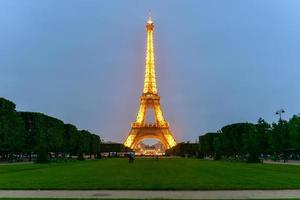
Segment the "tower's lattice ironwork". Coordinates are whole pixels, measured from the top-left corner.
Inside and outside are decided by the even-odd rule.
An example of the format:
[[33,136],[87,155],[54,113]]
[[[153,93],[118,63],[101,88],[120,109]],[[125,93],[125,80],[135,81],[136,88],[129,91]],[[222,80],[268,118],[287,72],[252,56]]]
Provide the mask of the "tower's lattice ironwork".
[[[138,143],[144,139],[150,138],[157,139],[164,145],[166,149],[170,148],[176,145],[175,140],[169,128],[169,123],[164,119],[160,104],[160,98],[157,89],[155,69],[154,58],[153,37],[154,25],[150,16],[146,24],[147,40],[146,58],[145,67],[145,71],[143,92],[140,98],[140,105],[138,113],[135,121],[131,125],[131,129],[127,138],[123,145],[135,149]],[[155,123],[146,123],[146,114],[149,109],[154,109]]]

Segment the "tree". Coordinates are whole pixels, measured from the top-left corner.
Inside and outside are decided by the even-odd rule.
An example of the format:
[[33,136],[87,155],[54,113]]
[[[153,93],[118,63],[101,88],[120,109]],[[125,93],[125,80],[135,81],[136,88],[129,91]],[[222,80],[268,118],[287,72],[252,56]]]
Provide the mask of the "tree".
[[48,116],[44,115],[46,122],[46,132],[48,151],[51,152],[55,153],[56,158],[57,156],[57,154],[61,152],[63,152],[64,134],[64,123],[60,120],[53,117]]
[[274,123],[272,124],[271,147],[275,155],[283,154],[285,150],[286,150],[289,148],[290,144],[289,133],[288,126],[288,122],[284,120],[279,120],[278,124]]
[[222,133],[221,132],[224,148],[226,148],[227,149],[226,154],[228,156],[232,156],[234,157],[244,155],[244,154],[246,150],[244,147],[244,137],[248,134],[250,130],[254,125],[249,123],[235,123],[237,124],[233,124],[225,126],[221,129]]
[[50,150],[49,140],[50,142],[50,140],[48,136],[49,134],[47,122],[46,117],[47,119],[47,116],[41,113],[31,112],[19,112],[22,117],[25,124],[25,136],[26,144],[25,146],[28,153],[34,152],[37,153],[37,162],[40,163],[47,163],[48,161],[48,154]]
[[90,144],[91,154],[98,155],[100,152],[100,143],[101,139],[100,141],[100,136],[93,134],[91,134],[91,139]]
[[260,155],[262,151],[261,146],[261,134],[257,129],[255,125],[251,124],[247,124],[244,128],[243,139],[244,150],[244,154],[246,158],[247,162],[251,162],[255,163],[256,162],[260,162]]
[[191,157],[194,156],[198,156],[199,152],[199,144],[197,143],[192,143],[186,142],[188,143],[183,142],[182,143],[178,143],[178,144],[171,148],[166,150],[166,155],[171,155],[184,157],[185,156]]
[[215,136],[216,138],[218,134],[216,133],[206,133],[205,135],[199,136],[199,151],[201,155],[206,156],[214,156],[215,152],[214,146],[214,142]]
[[78,147],[78,158],[79,160],[83,160],[84,159],[84,155],[86,154],[90,154],[91,150],[90,152],[90,133],[88,131],[84,130],[80,130],[79,132]]
[[250,123],[237,123],[222,127],[221,131],[214,140],[214,147],[217,160],[222,156],[229,157],[236,159],[246,159],[252,162],[257,162],[259,157],[259,149],[257,148],[259,145],[258,138],[258,134],[255,125]]
[[15,155],[25,154],[29,155],[29,159],[31,160],[32,154],[37,154],[37,162],[46,163],[53,155],[56,157],[67,154],[72,155],[79,155],[82,159],[84,153],[86,154],[95,155],[100,153],[100,137],[85,130],[79,131],[77,129],[74,125],[69,124],[65,124],[60,120],[50,116],[41,113],[31,112],[17,112],[15,109],[15,104],[12,102],[3,98],[0,98],[0,156],[5,159],[8,159]]
[[270,140],[271,128],[270,124],[267,123],[264,119],[260,118],[259,117],[257,124],[255,125],[256,127],[258,144],[259,152],[263,153],[265,154],[270,153]]
[[41,113],[29,112],[20,112],[25,124],[26,129],[25,130],[25,137],[26,143],[25,148],[27,152],[36,152],[38,157],[36,161],[41,163],[48,162],[48,158],[51,153],[55,153],[56,157],[59,152],[63,152],[64,132],[64,125],[62,121],[52,117],[46,115]]
[[2,98],[0,98],[0,154],[6,159],[11,159],[13,154],[13,153],[18,154],[22,153],[23,152],[24,142],[25,142],[24,135],[24,124],[22,119],[20,115],[16,112],[14,103],[6,99]]
[[220,160],[225,154],[224,155],[225,149],[225,145],[223,144],[222,135],[221,133],[218,133],[216,137],[215,136],[213,141],[214,151],[214,160]]
[[64,146],[64,151],[65,153],[69,153],[70,158],[71,156],[72,155],[77,155],[77,147],[79,136],[77,128],[74,125],[70,124],[65,124],[64,127]]
[[295,115],[289,120],[288,127],[288,128],[290,132],[290,142],[291,148],[292,148],[298,151],[300,150],[300,115]]
[[37,151],[38,141],[38,134],[35,128],[36,123],[35,122],[36,118],[34,117],[33,113],[25,112],[19,112],[20,116],[21,116],[24,123],[25,130],[24,135],[25,133],[25,140],[24,151],[29,155],[29,159],[31,162],[32,158],[32,153]]

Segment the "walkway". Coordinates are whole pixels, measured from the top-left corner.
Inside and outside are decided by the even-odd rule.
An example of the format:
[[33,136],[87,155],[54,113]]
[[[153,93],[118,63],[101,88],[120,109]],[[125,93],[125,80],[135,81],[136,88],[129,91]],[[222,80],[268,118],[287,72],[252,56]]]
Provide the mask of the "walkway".
[[300,161],[296,160],[286,161],[288,162],[278,161],[264,160],[263,163],[266,164],[275,164],[290,165],[300,165]]
[[266,198],[270,199],[293,198],[300,198],[300,190],[229,190],[207,191],[148,191],[128,190],[124,191],[120,190],[0,190],[0,198],[6,197],[7,198],[17,198],[21,197],[28,198],[95,198],[116,199],[120,198],[129,199],[159,199],[157,198],[166,199],[262,199]]

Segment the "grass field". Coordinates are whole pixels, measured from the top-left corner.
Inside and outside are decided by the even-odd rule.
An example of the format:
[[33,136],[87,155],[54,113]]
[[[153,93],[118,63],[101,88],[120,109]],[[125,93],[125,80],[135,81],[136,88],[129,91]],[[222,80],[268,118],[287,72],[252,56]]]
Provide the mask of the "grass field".
[[206,161],[194,159],[161,159],[157,161],[154,159],[137,159],[134,164],[129,164],[126,159],[103,159],[101,160],[63,163],[41,164],[0,165],[0,189],[152,189],[156,190],[163,189],[284,189],[300,188],[300,166],[256,164],[216,161]]

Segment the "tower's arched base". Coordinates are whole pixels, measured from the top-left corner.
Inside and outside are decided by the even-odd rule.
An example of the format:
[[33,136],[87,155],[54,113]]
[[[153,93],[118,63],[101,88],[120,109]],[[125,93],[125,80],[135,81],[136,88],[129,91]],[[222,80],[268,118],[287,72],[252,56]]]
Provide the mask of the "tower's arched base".
[[155,139],[159,140],[164,146],[166,150],[174,146],[176,143],[169,129],[169,127],[158,127],[152,126],[154,127],[132,127],[128,136],[124,144],[132,149],[136,149],[136,147],[142,140],[147,139]]

